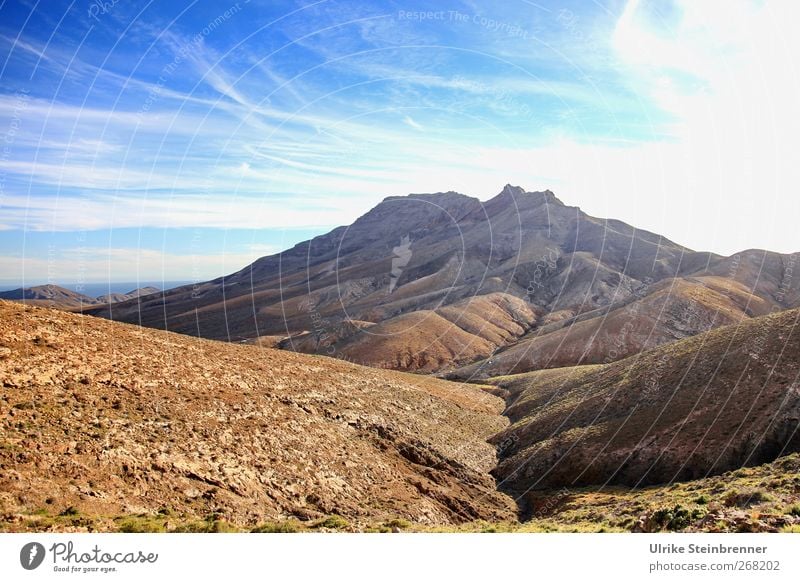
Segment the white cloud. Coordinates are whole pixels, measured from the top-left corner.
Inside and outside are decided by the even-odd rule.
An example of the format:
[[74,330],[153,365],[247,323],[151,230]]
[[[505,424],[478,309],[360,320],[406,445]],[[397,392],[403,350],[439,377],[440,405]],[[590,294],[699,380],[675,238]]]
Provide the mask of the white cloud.
[[[674,3],[675,15],[665,23],[654,16],[650,2],[630,0],[619,20],[613,41],[633,86],[673,116],[672,141],[657,146],[645,145],[632,152],[632,165],[625,198],[631,198],[630,188],[651,193],[653,212],[664,212],[666,232],[685,232],[685,241],[700,246],[732,253],[743,245],[790,251],[800,251],[800,238],[794,222],[799,213],[797,191],[800,184],[800,165],[796,164],[800,141],[800,39],[795,30],[800,14],[800,4],[791,0],[776,0],[772,2],[679,0]],[[604,152],[608,188],[618,184],[624,174],[610,152]]]

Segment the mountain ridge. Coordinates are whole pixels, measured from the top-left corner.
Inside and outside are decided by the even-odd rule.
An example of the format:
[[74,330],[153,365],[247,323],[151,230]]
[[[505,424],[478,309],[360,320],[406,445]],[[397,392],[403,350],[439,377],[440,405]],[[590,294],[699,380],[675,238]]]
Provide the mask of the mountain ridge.
[[44,285],[21,288],[0,292],[0,299],[16,301],[38,305],[67,309],[78,309],[88,305],[99,305],[122,302],[157,293],[161,290],[151,286],[134,289],[126,293],[113,293],[105,294],[94,297],[53,284]]

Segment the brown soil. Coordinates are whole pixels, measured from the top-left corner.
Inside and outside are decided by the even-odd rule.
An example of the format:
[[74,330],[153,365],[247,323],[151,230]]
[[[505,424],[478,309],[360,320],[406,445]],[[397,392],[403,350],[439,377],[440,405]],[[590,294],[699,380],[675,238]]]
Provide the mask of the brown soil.
[[485,440],[506,426],[502,400],[474,387],[395,372],[370,369],[332,359],[205,340],[57,311],[0,301],[0,509],[7,518],[39,511],[57,513],[71,508],[83,515],[171,514],[204,519],[211,515],[244,526],[293,517],[302,521],[336,513],[354,522],[396,517],[422,524],[454,524],[477,519],[513,519],[516,508],[511,499],[497,492],[488,471],[495,465],[495,449]]

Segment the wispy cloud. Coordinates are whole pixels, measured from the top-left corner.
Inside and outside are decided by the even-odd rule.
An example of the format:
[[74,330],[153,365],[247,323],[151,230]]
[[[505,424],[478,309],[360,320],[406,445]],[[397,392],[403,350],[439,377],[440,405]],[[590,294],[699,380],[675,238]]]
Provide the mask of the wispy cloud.
[[[481,2],[455,3],[468,18],[424,23],[405,18],[383,4],[317,2],[284,10],[279,5],[250,3],[197,43],[192,39],[216,16],[196,5],[172,23],[164,10],[129,28],[122,7],[81,44],[70,36],[71,16],[51,37],[30,27],[19,38],[4,29],[0,43],[10,53],[0,96],[0,170],[0,230],[57,231],[135,227],[251,229],[347,224],[386,195],[454,189],[487,199],[507,182],[555,190],[563,200],[661,232],[689,246],[728,252],[755,245],[789,251],[800,248],[792,218],[800,214],[796,197],[800,176],[794,153],[800,150],[800,82],[798,37],[791,28],[800,10],[793,1],[651,2],[632,0],[622,5],[573,5],[567,18],[561,7]],[[13,89],[32,90],[22,113]],[[12,144],[1,142],[14,123]],[[517,24],[526,34],[507,34]]]

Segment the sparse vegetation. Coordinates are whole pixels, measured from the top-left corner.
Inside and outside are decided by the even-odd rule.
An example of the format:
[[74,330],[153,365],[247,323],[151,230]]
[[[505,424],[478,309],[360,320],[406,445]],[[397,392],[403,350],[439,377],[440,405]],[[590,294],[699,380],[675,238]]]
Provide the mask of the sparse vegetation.
[[148,516],[134,516],[121,519],[117,522],[118,531],[124,533],[158,533],[166,531],[163,520],[155,519]]
[[676,503],[675,507],[658,509],[649,517],[658,529],[670,531],[679,531],[685,529],[704,514],[698,509],[689,510]]
[[311,527],[311,529],[325,529],[342,530],[346,529],[351,525],[343,517],[334,514],[329,516],[314,523]]
[[732,490],[725,494],[723,498],[723,503],[729,507],[747,507],[769,501],[773,499],[769,494],[757,489],[750,489],[748,490]]
[[287,520],[282,522],[267,522],[257,526],[250,531],[253,533],[295,533],[303,531],[305,529],[296,521]]

